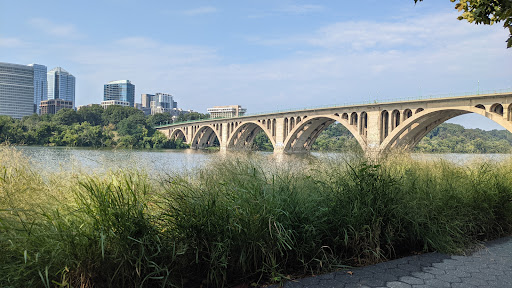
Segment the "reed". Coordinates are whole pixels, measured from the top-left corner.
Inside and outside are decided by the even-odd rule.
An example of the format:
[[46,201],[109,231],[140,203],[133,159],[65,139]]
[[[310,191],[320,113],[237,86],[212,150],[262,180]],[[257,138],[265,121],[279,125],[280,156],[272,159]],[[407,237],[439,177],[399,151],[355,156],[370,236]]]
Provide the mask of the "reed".
[[349,266],[367,265],[416,252],[439,251],[449,253],[463,253],[468,247],[512,232],[512,162],[498,163],[477,162],[463,167],[444,161],[414,161],[407,155],[394,155],[375,163],[355,158],[347,159],[313,160],[279,163],[254,155],[221,158],[195,171],[167,176],[157,180],[150,178],[139,170],[111,171],[103,175],[76,173],[72,175],[43,174],[33,170],[29,162],[11,148],[0,148],[0,287],[228,287],[243,283],[255,285],[326,272]]

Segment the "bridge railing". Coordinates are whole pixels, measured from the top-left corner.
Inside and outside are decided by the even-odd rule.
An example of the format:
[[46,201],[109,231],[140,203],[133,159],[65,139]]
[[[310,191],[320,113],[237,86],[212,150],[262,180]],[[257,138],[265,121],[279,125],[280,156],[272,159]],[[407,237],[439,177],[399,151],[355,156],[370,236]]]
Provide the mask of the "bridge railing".
[[412,97],[405,97],[379,100],[373,100],[354,102],[347,102],[340,104],[334,104],[297,108],[285,109],[245,114],[244,116],[234,117],[225,117],[201,119],[168,123],[159,125],[154,127],[155,128],[165,127],[170,125],[185,124],[208,121],[208,120],[227,119],[237,119],[262,115],[283,113],[296,111],[309,110],[322,109],[340,107],[346,107],[362,105],[387,103],[411,101],[420,100],[437,99],[459,97],[469,96],[486,95],[499,94],[511,92],[512,94],[512,88],[505,89],[488,90],[480,91],[475,91],[459,93],[449,93],[441,94],[423,95]]

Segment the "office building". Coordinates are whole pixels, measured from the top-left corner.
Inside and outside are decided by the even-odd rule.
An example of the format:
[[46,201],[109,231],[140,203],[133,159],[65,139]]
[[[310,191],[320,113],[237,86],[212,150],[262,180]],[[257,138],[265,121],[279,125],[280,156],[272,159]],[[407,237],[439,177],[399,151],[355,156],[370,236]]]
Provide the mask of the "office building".
[[69,101],[73,103],[73,109],[75,102],[75,77],[64,69],[60,67],[56,67],[48,72],[47,75],[48,94],[47,100],[58,99]]
[[173,97],[171,94],[161,93],[157,93],[155,94],[142,94],[141,97],[142,110],[149,108],[151,116],[158,113],[172,113],[176,111],[177,107],[177,102],[173,101]]
[[50,114],[55,114],[60,110],[66,108],[74,109],[74,102],[72,101],[56,98],[58,99],[52,99],[41,101],[40,106],[40,113],[41,115]]
[[226,118],[243,116],[246,112],[246,109],[241,107],[240,105],[230,105],[228,106],[215,106],[212,108],[208,108],[207,110],[210,115],[210,118]]
[[108,106],[115,105],[127,107],[131,107],[129,102],[125,101],[115,100],[109,100],[107,101],[103,101],[102,100],[101,105],[105,110]]
[[40,113],[39,109],[41,101],[47,100],[47,67],[43,65],[35,64],[29,64],[28,66],[32,67],[34,72],[34,77],[33,75],[34,82],[33,87],[34,85],[34,108],[33,112],[37,114],[41,114]]
[[134,107],[135,91],[135,86],[128,80],[118,80],[116,81],[112,81],[104,85],[104,101],[116,100],[119,101],[129,102],[129,106]]
[[30,66],[7,63],[0,62],[0,115],[6,115],[16,119],[20,119],[25,116],[28,116],[34,113],[34,68]]

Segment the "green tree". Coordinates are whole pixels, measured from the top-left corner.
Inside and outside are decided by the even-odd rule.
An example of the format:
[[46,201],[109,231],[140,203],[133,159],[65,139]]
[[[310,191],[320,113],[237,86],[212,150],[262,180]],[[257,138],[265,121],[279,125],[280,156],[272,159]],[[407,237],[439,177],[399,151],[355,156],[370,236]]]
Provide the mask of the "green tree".
[[138,114],[144,117],[144,113],[140,110],[132,107],[125,107],[117,105],[110,105],[104,110],[102,115],[103,117],[103,124],[105,125],[112,124],[116,125],[117,124],[124,119],[125,119],[132,115]]
[[30,130],[31,129],[35,129],[36,126],[42,121],[41,117],[37,114],[31,114],[33,115],[25,116],[21,119],[22,124]]
[[65,108],[60,110],[54,115],[53,120],[54,121],[58,124],[63,125],[73,125],[71,124],[82,122],[82,120],[75,110],[69,108]]
[[313,144],[312,146],[312,150],[321,151],[353,151],[359,149],[359,145],[356,140],[347,128],[340,123],[334,123],[329,126],[323,131],[320,134]]
[[132,135],[141,137],[144,136],[148,136],[148,128],[147,123],[146,119],[143,114],[134,114],[120,121],[116,126],[118,133],[123,136],[128,135]]
[[50,143],[50,139],[58,129],[57,125],[51,122],[42,121],[35,127],[34,134],[35,140],[36,138],[35,144],[44,145],[48,144]]
[[273,146],[268,137],[264,131],[260,131],[255,137],[253,141],[253,145],[256,150],[263,151],[273,151]]
[[78,109],[77,114],[81,117],[82,121],[85,121],[89,123],[94,126],[101,125],[103,124],[103,118],[102,118],[104,110],[100,105],[94,105],[83,107],[79,110]]
[[121,136],[118,142],[117,147],[122,148],[136,148],[138,144],[139,140],[135,137],[130,135]]
[[15,143],[16,139],[15,140],[16,135],[14,133],[17,131],[13,131],[14,129],[15,124],[14,119],[8,116],[0,116],[0,143],[11,142],[11,143]]
[[208,114],[204,114],[196,112],[191,112],[193,113],[180,114],[177,120],[179,122],[196,120],[209,118],[210,115]]
[[[507,48],[512,47],[512,1],[508,0],[449,0],[452,2],[457,2],[454,8],[463,13],[458,17],[459,21],[464,19],[471,23],[491,25],[504,21],[503,27],[509,30],[509,37],[507,40]],[[424,0],[414,0],[416,3]]]
[[158,113],[148,117],[148,124],[151,126],[156,126],[162,124],[168,123],[172,123],[172,115],[169,113]]

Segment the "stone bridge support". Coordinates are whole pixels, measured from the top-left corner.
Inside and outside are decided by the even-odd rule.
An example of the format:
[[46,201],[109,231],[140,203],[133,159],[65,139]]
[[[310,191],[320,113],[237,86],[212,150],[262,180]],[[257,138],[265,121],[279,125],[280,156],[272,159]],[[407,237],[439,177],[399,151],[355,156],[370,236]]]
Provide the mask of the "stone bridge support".
[[366,137],[366,147],[365,152],[368,154],[375,155],[379,153],[380,151],[381,136],[380,111],[368,111],[367,114],[367,123],[368,127]]

